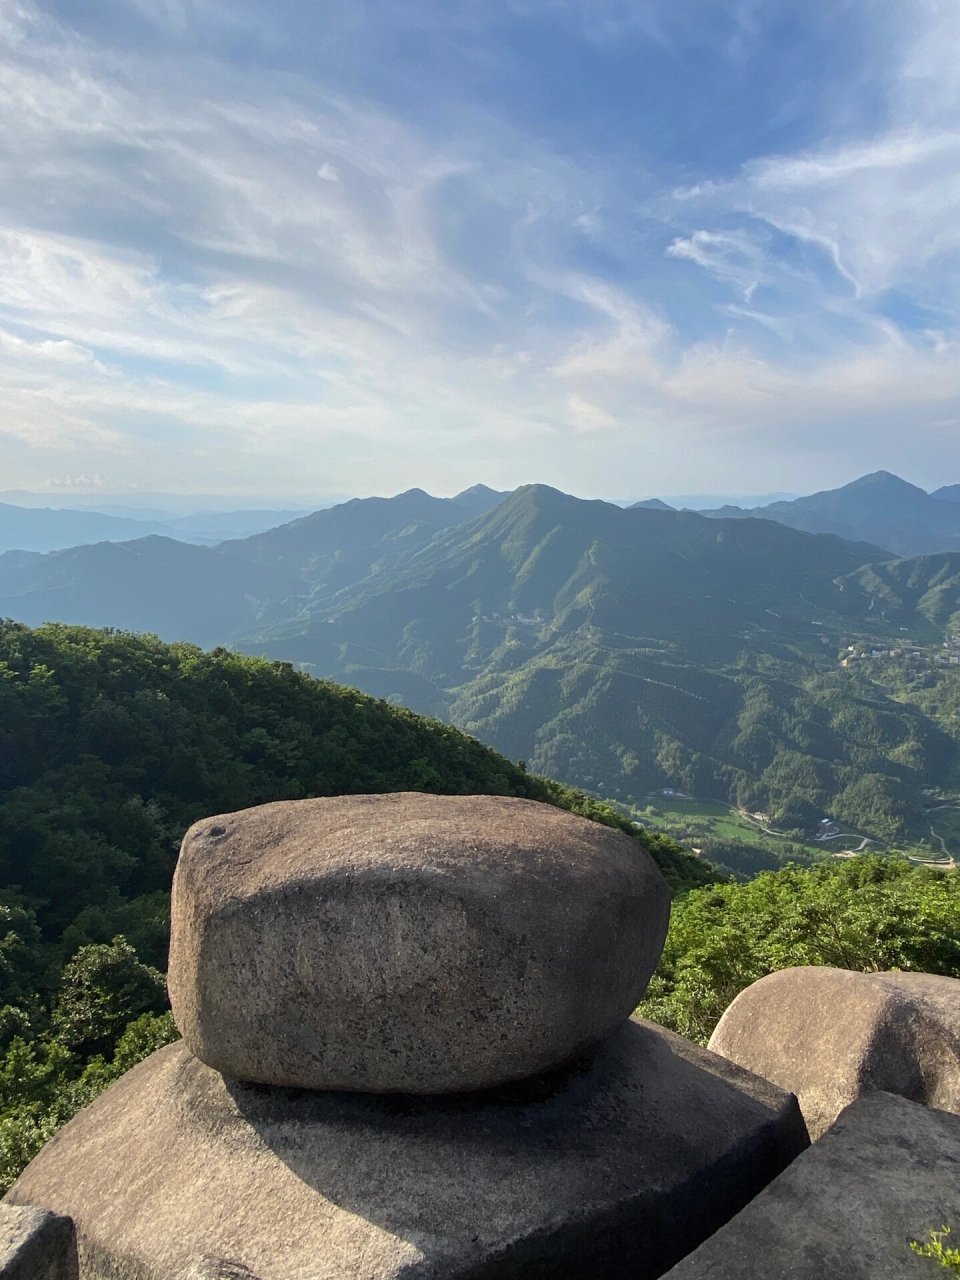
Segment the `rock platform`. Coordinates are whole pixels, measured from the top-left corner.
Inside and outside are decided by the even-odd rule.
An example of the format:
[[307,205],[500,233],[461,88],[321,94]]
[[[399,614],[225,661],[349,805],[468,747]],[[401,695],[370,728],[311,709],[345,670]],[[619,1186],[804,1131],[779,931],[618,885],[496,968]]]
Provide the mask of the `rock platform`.
[[163,1280],[232,1277],[263,1280],[652,1280],[744,1206],[807,1145],[807,1135],[792,1095],[650,1023],[630,1020],[588,1054],[553,1073],[478,1093],[433,1097],[297,1091],[232,1082],[197,1060],[183,1043],[162,1049],[131,1071],[66,1126],[37,1156],[8,1195],[10,1202],[41,1204],[76,1221],[81,1280]]

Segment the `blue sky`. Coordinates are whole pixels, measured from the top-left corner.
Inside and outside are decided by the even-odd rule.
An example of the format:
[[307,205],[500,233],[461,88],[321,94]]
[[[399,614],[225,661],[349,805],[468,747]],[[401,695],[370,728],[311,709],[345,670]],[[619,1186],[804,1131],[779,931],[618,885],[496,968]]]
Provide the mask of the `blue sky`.
[[443,494],[481,480],[500,488],[538,479],[584,495],[821,489],[884,466],[927,488],[960,480],[960,7],[945,0],[833,0],[828,6],[775,0],[425,0],[324,4],[228,0],[0,0],[0,436],[6,488],[204,491],[307,499],[311,494],[392,492],[415,484]]

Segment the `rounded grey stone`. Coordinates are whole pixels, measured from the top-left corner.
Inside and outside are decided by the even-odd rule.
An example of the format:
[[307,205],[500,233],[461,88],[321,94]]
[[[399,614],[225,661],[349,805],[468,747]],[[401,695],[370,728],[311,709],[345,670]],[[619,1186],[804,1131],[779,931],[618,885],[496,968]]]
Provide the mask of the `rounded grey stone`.
[[804,966],[769,974],[741,992],[723,1015],[710,1041],[709,1049],[795,1093],[812,1137],[823,1135],[843,1109],[865,1093],[882,1090],[947,1111],[960,1112],[960,979],[912,972],[863,973],[827,967]]
[[490,1086],[549,1069],[607,1035],[634,1010],[660,957],[669,915],[669,889],[649,855],[625,835],[543,803],[489,796],[450,797],[403,792],[272,804],[199,822],[186,834],[174,880],[169,985],[175,1020],[194,1055],[231,1078],[276,1085],[377,1092],[452,1092]]

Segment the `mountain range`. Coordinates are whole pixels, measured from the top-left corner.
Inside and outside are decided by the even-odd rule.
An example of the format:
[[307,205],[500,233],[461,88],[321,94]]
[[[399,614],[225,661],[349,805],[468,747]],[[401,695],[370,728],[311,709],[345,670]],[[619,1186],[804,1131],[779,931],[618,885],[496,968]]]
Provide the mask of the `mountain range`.
[[[632,506],[660,510],[696,510],[710,518],[770,519],[807,532],[830,532],[852,541],[867,541],[897,556],[960,549],[960,485],[946,485],[930,494],[882,470],[837,489],[798,498],[743,499],[740,504],[713,500],[646,498]],[[330,509],[334,504],[329,499],[308,509],[290,510],[268,508],[227,510],[215,498],[204,499],[214,505],[200,510],[180,511],[187,499],[173,495],[148,495],[167,507],[131,507],[114,500],[97,505],[91,495],[66,508],[42,507],[38,494],[0,494],[0,553],[6,550],[49,551],[102,541],[125,541],[154,534],[206,545],[243,541],[256,534],[295,522],[305,546],[315,530],[322,539],[323,523],[316,523],[316,506]],[[421,512],[412,512],[414,522],[438,528],[465,513],[482,514],[506,495],[479,484],[449,499],[428,498]],[[369,520],[376,529],[375,507],[388,499],[362,499],[356,523]],[[337,506],[352,507],[352,502],[340,502]],[[271,542],[264,544],[269,559]],[[283,534],[277,545],[291,537]]]
[[[539,484],[504,494],[479,486],[446,500],[415,489],[391,498],[357,499],[215,547],[190,546],[161,535],[40,554],[19,551],[0,556],[0,614],[33,624],[53,619],[141,631],[270,656],[454,722],[508,755],[561,780],[633,805],[663,785],[768,810],[799,829],[831,810],[864,832],[894,838],[922,826],[923,788],[953,786],[959,765],[953,726],[889,684],[837,664],[846,650],[887,652],[907,638],[934,654],[960,618],[960,551],[894,558],[885,544],[805,531],[769,518],[676,511],[654,502],[628,508],[575,498]],[[847,488],[846,511],[870,509],[872,494],[903,491],[881,475]],[[938,509],[960,505],[922,495]]]

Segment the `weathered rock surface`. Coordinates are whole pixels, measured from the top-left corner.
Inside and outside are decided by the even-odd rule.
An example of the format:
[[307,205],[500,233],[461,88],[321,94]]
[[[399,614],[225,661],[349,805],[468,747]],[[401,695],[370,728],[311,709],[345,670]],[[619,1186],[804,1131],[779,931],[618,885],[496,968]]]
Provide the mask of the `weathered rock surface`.
[[883,1090],[948,1111],[960,1112],[960,979],[915,973],[860,973],[824,967],[801,967],[781,971],[763,978],[742,992],[725,1012],[710,1041],[710,1049],[796,1094],[812,1138],[824,1133],[844,1107],[867,1091]]
[[78,1280],[78,1262],[74,1228],[69,1218],[61,1217],[37,1207],[0,1204],[0,1280]]
[[250,1270],[241,1264],[237,1264],[224,1259],[205,1255],[192,1261],[186,1268],[177,1274],[176,1280],[259,1280]]
[[758,1277],[787,1277],[798,1280],[931,1280],[946,1273],[934,1262],[912,1253],[908,1241],[925,1239],[929,1231],[960,1220],[960,1118],[889,1094],[876,1092],[862,1098],[843,1112],[836,1124],[727,1225],[672,1270],[663,1280],[754,1280]]
[[490,796],[448,797],[408,793],[272,804],[199,822],[186,834],[174,881],[169,986],[176,1022],[195,1056],[233,1078],[287,1086],[371,1091],[442,1092],[485,1087],[551,1068],[605,1036],[634,1010],[659,959],[669,915],[669,890],[650,856],[624,835],[545,804]]
[[586,1057],[550,1075],[480,1093],[432,1096],[313,1093],[230,1083],[195,1059],[181,1042],[161,1050],[135,1068],[68,1124],[37,1156],[8,1195],[13,1202],[41,1203],[76,1220],[83,1280],[161,1280],[212,1273],[276,1280],[650,1280],[733,1215],[808,1144],[795,1099],[757,1077],[649,1023],[629,1021]]

